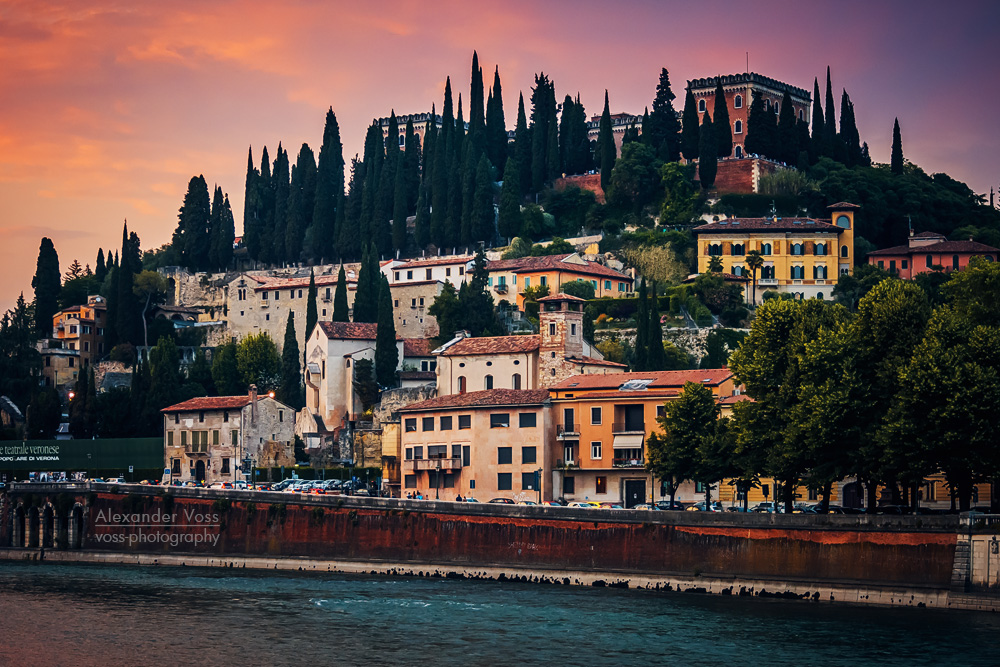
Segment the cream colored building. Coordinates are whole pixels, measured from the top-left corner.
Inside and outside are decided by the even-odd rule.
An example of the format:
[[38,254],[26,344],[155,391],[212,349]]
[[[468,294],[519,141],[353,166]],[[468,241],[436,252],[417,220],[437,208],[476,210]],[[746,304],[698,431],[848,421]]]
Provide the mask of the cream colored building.
[[583,338],[583,299],[561,293],[539,299],[540,334],[472,338],[461,334],[433,352],[437,355],[437,385],[440,396],[500,388],[529,390],[544,388],[576,374],[603,374],[624,372],[625,365],[603,360],[603,355]]
[[295,410],[269,396],[257,397],[256,387],[252,386],[249,395],[195,398],[163,409],[164,425],[164,466],[171,471],[171,480],[211,482],[244,480],[240,465],[248,456],[256,467],[294,466],[294,432],[296,416]]
[[474,259],[474,255],[455,255],[407,260],[393,260],[382,265],[382,271],[387,277],[391,287],[398,285],[426,281],[435,281],[451,283],[457,290],[466,281],[466,277],[470,271],[470,264]]
[[537,501],[553,499],[546,482],[551,472],[551,464],[546,455],[546,445],[553,431],[547,390],[494,389],[439,397],[404,407],[399,410],[400,422],[402,496],[419,494],[427,499],[455,500],[460,495],[486,502],[494,498]]

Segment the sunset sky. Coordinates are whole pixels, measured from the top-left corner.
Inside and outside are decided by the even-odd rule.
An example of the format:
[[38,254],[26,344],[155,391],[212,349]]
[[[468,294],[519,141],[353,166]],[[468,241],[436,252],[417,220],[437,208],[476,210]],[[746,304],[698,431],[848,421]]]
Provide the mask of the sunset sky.
[[906,157],[930,172],[947,172],[983,194],[1000,182],[1000,133],[996,128],[999,2],[806,2],[526,1],[486,3],[392,0],[377,3],[288,0],[281,2],[0,0],[0,311],[11,307],[19,292],[32,299],[30,283],[42,235],[53,238],[63,271],[74,258],[92,267],[99,247],[118,248],[124,219],[149,250],[169,241],[189,178],[200,173],[230,195],[240,234],[247,149],[252,145],[256,161],[264,144],[272,154],[280,140],[293,156],[304,141],[318,153],[326,108],[336,111],[347,157],[361,150],[365,128],[374,117],[428,111],[441,102],[446,75],[467,100],[472,52],[477,48],[488,86],[494,66],[499,65],[508,127],[515,122],[518,90],[529,96],[533,74],[542,70],[555,81],[557,98],[579,92],[589,115],[599,113],[607,87],[613,112],[639,113],[651,103],[661,66],[668,68],[680,108],[686,79],[745,71],[747,50],[750,70],[811,90],[830,64],[838,104],[844,87],[855,102],[859,130],[876,161],[888,161],[893,118],[899,116]]

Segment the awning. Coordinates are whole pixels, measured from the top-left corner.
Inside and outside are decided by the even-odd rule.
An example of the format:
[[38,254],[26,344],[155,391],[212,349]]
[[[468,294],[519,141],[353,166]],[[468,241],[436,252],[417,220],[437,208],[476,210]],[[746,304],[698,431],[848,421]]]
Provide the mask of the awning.
[[639,434],[628,434],[624,435],[614,435],[613,448],[618,449],[641,449],[643,446],[644,436]]

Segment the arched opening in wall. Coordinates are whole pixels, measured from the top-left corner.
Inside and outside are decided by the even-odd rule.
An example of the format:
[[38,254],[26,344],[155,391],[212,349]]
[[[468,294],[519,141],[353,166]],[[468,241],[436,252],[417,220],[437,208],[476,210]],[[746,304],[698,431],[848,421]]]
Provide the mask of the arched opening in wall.
[[706,100],[701,98],[698,102],[698,109],[699,113],[704,113],[706,110]]
[[484,388],[487,390],[493,389],[493,376],[488,374],[484,378]]
[[862,486],[859,482],[852,482],[844,485],[842,493],[842,502],[844,507],[851,508],[862,508],[863,504],[864,492]]
[[206,466],[204,460],[198,460],[195,467],[195,475],[196,481],[204,481],[206,476]]
[[19,504],[13,514],[13,524],[11,532],[11,546],[16,547],[23,547],[25,544],[25,509]]
[[458,393],[463,394],[467,392],[466,383],[466,376],[458,376]]
[[521,390],[521,374],[515,373],[512,377],[512,388],[516,390]]
[[741,158],[744,156],[743,151],[743,147],[739,145],[735,145],[735,157],[737,158]]
[[78,549],[82,548],[83,518],[83,509],[81,505],[77,504],[73,508],[70,515],[69,528],[69,549]]
[[28,509],[27,520],[27,533],[24,545],[29,548],[38,548],[39,527],[40,521],[39,511],[37,507],[32,507]]
[[743,130],[743,124],[741,120],[736,120],[734,123],[734,134],[742,134]]
[[743,107],[743,99],[742,95],[737,94],[734,98],[734,108],[738,109]]
[[844,258],[848,257],[849,251],[848,246],[844,244],[841,248],[841,257],[845,257]]
[[54,548],[54,532],[55,528],[54,513],[52,506],[47,506],[43,509],[42,516],[42,535],[41,544],[43,548]]

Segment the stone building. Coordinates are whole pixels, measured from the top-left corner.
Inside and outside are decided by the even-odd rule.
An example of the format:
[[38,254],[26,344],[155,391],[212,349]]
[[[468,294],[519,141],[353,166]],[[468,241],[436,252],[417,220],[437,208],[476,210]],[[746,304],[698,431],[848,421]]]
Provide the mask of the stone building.
[[90,295],[86,305],[76,305],[56,312],[53,317],[53,329],[50,337],[39,340],[38,349],[42,358],[42,376],[44,385],[66,391],[77,379],[80,369],[99,359],[107,353],[104,340],[107,315],[107,305],[103,296]]
[[700,120],[706,112],[714,117],[714,102],[718,80],[721,79],[726,99],[733,140],[733,158],[743,158],[746,154],[744,147],[749,109],[754,97],[761,96],[764,101],[765,110],[774,113],[776,118],[780,113],[780,107],[785,91],[790,94],[796,119],[800,121],[810,122],[811,96],[808,91],[755,73],[742,73],[717,77],[711,77],[689,80],[686,85],[695,98]]
[[295,466],[294,448],[295,410],[268,395],[258,397],[256,387],[252,385],[248,395],[194,398],[164,409],[164,467],[170,470],[171,480],[215,482],[244,480],[241,470],[242,463],[248,456],[256,467]]
[[450,283],[457,289],[466,281],[466,276],[474,259],[474,255],[456,255],[450,256],[424,258],[407,260],[393,260],[382,265],[382,272],[386,275],[391,287],[402,284],[435,281]]
[[568,376],[583,373],[621,373],[625,365],[603,360],[603,355],[583,338],[583,299],[560,293],[540,299],[539,334],[470,338],[463,332],[433,352],[437,357],[437,383],[439,396],[500,388],[532,390],[544,388]]
[[[617,156],[621,154],[624,135],[629,128],[634,126],[641,135],[643,122],[643,117],[627,113],[617,113],[611,115],[612,132],[615,143]],[[594,115],[587,123],[588,138],[592,146],[596,145],[600,132],[600,123],[601,115]]]

